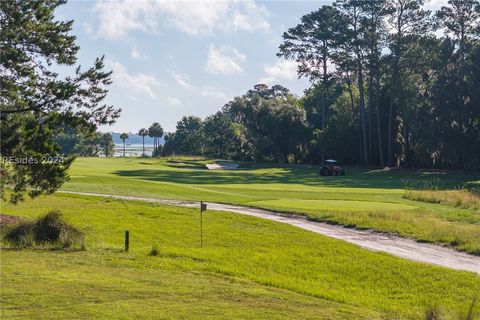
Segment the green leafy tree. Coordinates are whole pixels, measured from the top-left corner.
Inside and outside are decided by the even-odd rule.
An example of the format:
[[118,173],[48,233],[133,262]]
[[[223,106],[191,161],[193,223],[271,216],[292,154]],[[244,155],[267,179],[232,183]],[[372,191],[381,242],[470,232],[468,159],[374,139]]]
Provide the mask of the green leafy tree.
[[308,77],[313,82],[322,81],[321,118],[320,128],[325,127],[327,116],[327,101],[329,85],[331,77],[331,71],[328,70],[328,66],[335,52],[336,48],[335,44],[342,31],[342,21],[340,13],[337,9],[332,6],[325,5],[316,11],[305,15],[301,19],[301,23],[296,26],[289,29],[283,35],[284,42],[280,45],[278,56],[295,60],[298,64],[298,75]]
[[138,135],[142,136],[142,156],[145,157],[145,136],[149,135],[149,130],[145,128],[143,128],[139,130]]
[[448,6],[442,6],[440,10],[436,14],[437,17],[440,23],[446,30],[447,35],[453,38],[455,42],[459,47],[459,52],[462,56],[466,49],[466,45],[473,40],[478,40],[480,37],[480,2],[477,0],[448,0]]
[[360,124],[362,140],[362,154],[363,163],[367,165],[370,164],[367,134],[366,112],[364,86],[364,58],[366,45],[366,41],[364,25],[361,23],[365,18],[363,7],[369,1],[349,0],[342,1],[339,1],[335,4],[339,9],[342,15],[343,27],[339,42],[345,42],[350,43],[346,46],[352,49],[355,63],[357,86],[359,93],[358,101],[360,117]]
[[390,59],[391,76],[390,77],[390,98],[388,110],[387,150],[388,162],[390,166],[394,165],[394,124],[396,113],[396,105],[402,103],[399,99],[397,92],[401,89],[400,73],[407,62],[404,58],[404,54],[409,41],[412,37],[424,34],[433,27],[429,22],[430,12],[422,9],[424,2],[423,0],[394,0],[389,3],[389,14],[387,17],[387,27],[389,31],[388,42],[388,46],[391,52]]
[[114,144],[113,137],[111,133],[103,133],[101,136],[101,141],[103,152],[105,156],[105,157],[109,157],[113,156],[114,152],[115,145]]
[[184,116],[177,124],[175,133],[174,140],[170,140],[171,144],[173,142],[175,146],[175,151],[177,154],[194,155],[200,155],[204,153],[202,148],[203,144],[202,127],[202,122],[201,118],[194,116]]
[[55,17],[54,10],[66,1],[18,1],[8,0],[0,2],[0,106],[1,156],[8,159],[33,158],[37,162],[26,165],[13,161],[1,161],[2,198],[6,195],[6,186],[11,190],[10,201],[15,202],[22,200],[25,190],[31,197],[52,193],[60,187],[68,178],[67,171],[74,158],[64,159],[63,163],[52,163],[41,159],[58,156],[60,148],[53,137],[62,132],[65,127],[82,128],[87,131],[94,132],[98,125],[112,124],[119,115],[120,110],[102,103],[107,93],[107,88],[111,83],[111,72],[104,71],[103,57],[96,60],[93,66],[85,70],[77,66],[73,75],[63,78],[51,69],[52,64],[74,67],[79,48],[75,43],[75,37],[69,34],[74,21],[58,21]]
[[362,3],[362,9],[364,13],[364,17],[361,22],[365,33],[366,48],[366,56],[368,63],[368,125],[369,145],[368,149],[371,156],[373,152],[373,133],[372,114],[375,113],[376,117],[376,128],[378,148],[378,157],[380,166],[384,168],[384,157],[381,118],[380,89],[380,76],[382,56],[381,52],[384,46],[384,40],[387,35],[386,31],[385,18],[389,14],[388,1],[384,0],[376,0],[374,1],[366,1]]
[[154,122],[149,128],[148,130],[148,134],[149,136],[154,138],[154,148],[153,153],[155,154],[159,154],[159,150],[156,149],[160,149],[160,138],[164,135],[164,131],[162,127],[158,122]]

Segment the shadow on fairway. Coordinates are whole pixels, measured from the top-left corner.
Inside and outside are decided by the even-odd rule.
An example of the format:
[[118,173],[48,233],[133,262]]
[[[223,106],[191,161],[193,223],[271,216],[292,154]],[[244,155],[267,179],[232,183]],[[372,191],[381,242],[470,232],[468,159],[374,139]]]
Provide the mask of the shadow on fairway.
[[[267,184],[275,183],[296,184],[315,186],[369,188],[382,188],[386,189],[403,188],[406,180],[419,180],[432,178],[433,173],[425,171],[391,171],[369,170],[354,168],[347,168],[347,175],[336,177],[321,177],[318,172],[318,167],[310,166],[289,166],[285,165],[269,166],[262,165],[256,166],[251,165],[237,170],[198,170],[180,169],[176,171],[157,169],[123,170],[112,172],[119,176],[151,181],[168,182],[183,184]],[[453,187],[473,179],[473,176],[466,174],[443,174],[434,174],[444,181],[445,187]]]

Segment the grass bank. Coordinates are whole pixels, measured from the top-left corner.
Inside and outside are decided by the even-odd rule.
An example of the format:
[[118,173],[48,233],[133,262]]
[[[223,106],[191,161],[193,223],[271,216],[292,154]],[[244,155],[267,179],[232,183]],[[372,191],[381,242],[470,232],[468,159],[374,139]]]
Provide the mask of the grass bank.
[[[447,319],[454,319],[468,307],[469,301],[480,291],[480,277],[472,273],[455,271],[396,258],[385,254],[366,251],[353,245],[278,223],[235,214],[207,211],[205,218],[205,248],[199,248],[199,233],[198,212],[193,209],[138,202],[69,195],[55,195],[16,205],[2,204],[3,213],[32,218],[54,209],[62,210],[66,221],[85,233],[85,251],[65,252],[42,250],[2,250],[2,318],[82,318],[89,317],[130,318],[134,316],[146,319],[163,317],[189,319],[207,318],[270,319],[420,319],[428,305],[438,305],[446,313]],[[131,234],[131,252],[122,252],[124,229],[129,229]],[[159,250],[158,256],[148,256],[153,244]]]
[[473,209],[456,207],[407,199],[403,197],[405,184],[416,185],[424,185],[426,181],[434,181],[446,188],[450,188],[467,183],[480,183],[480,177],[478,173],[383,170],[370,170],[355,168],[347,168],[347,175],[338,177],[323,177],[319,175],[317,166],[289,165],[243,164],[238,170],[208,170],[204,168],[205,160],[197,161],[162,159],[116,158],[78,158],[70,169],[71,179],[63,188],[64,190],[138,196],[230,203],[304,214],[315,220],[324,221],[362,228],[372,228],[377,230],[415,238],[421,241],[445,244],[470,253],[480,255],[480,215]]
[[480,191],[458,190],[433,191],[425,190],[407,190],[405,193],[404,198],[412,200],[438,204],[447,205],[460,208],[476,210],[480,214]]

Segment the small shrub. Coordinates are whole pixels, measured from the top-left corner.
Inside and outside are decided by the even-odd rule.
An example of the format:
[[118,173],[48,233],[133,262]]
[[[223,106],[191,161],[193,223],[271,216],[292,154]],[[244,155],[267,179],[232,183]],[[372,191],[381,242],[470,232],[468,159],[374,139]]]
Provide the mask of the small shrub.
[[417,201],[440,204],[463,208],[466,209],[480,210],[480,196],[467,190],[458,190],[436,191],[427,191],[429,190],[415,191],[409,190],[404,193],[404,198],[412,200]]
[[287,156],[287,163],[290,164],[295,164],[296,162],[295,155],[291,153],[290,152]]
[[430,306],[432,307],[428,307],[425,313],[425,320],[442,320],[443,318],[440,309],[436,306]]
[[[425,310],[425,314],[424,319],[427,320],[440,320],[445,319],[443,315],[442,310],[437,306],[430,306]],[[474,320],[478,319],[476,316],[476,312],[475,312],[478,300],[478,298],[474,298],[470,304],[468,306],[465,313],[459,316],[457,319],[462,320]]]
[[149,256],[158,256],[160,254],[160,250],[158,249],[157,245],[153,244],[155,245],[152,245],[152,247],[149,253]]
[[437,177],[432,177],[434,178],[427,179],[411,180],[405,179],[403,180],[404,184],[404,188],[408,190],[439,190],[444,189],[444,183],[441,179]]
[[156,147],[152,152],[152,157],[161,157],[163,152],[163,145],[160,145]]
[[460,320],[474,320],[476,319],[475,310],[477,305],[478,299],[479,298],[474,298],[471,303],[469,309],[468,309],[466,314],[460,317]]
[[67,248],[77,245],[83,246],[84,235],[80,231],[66,223],[64,220],[61,212],[56,210],[49,212],[45,215],[34,220],[20,223],[14,226],[5,232],[4,239],[18,246],[25,247],[33,247],[38,245],[45,246],[49,246]]

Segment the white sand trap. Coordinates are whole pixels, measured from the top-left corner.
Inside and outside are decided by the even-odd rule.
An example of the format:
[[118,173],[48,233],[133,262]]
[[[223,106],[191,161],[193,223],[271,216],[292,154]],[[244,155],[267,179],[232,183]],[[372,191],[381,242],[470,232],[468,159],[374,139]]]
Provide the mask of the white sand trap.
[[239,166],[239,164],[231,162],[229,162],[217,161],[217,162],[206,164],[206,167],[210,170],[234,170],[238,168]]

